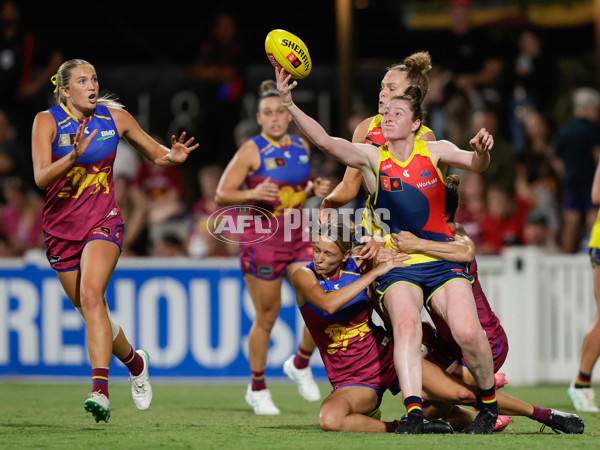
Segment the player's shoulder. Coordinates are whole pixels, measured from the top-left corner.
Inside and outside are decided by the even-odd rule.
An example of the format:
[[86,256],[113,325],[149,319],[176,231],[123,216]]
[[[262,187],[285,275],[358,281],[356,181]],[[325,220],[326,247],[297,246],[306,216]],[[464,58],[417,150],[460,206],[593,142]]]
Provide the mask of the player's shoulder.
[[372,123],[378,116],[372,116],[362,120],[356,127],[354,132],[352,141],[355,143],[362,143],[365,137],[369,131]]

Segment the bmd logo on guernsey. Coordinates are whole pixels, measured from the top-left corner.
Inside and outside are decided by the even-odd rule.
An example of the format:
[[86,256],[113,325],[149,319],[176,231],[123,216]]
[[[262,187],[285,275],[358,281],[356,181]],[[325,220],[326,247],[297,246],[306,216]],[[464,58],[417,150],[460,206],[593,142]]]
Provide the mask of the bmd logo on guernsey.
[[236,205],[220,209],[209,216],[206,224],[208,232],[216,239],[226,243],[235,244],[254,244],[266,241],[276,233],[279,227],[279,223],[273,214],[265,208],[255,206],[241,205]]

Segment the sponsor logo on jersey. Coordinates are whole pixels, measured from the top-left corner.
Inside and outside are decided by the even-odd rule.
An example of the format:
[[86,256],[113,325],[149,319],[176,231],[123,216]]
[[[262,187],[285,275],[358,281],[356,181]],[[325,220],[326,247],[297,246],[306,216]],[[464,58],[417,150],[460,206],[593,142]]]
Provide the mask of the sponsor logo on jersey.
[[437,176],[436,178],[430,179],[429,180],[424,182],[416,183],[416,187],[422,190],[425,190],[433,187],[437,185],[438,181],[438,180]]
[[410,177],[408,170],[409,169],[405,169],[403,172],[403,176],[407,178],[411,178]]
[[282,158],[266,158],[265,161],[265,166],[267,170],[277,169],[277,168],[286,166],[286,161]]
[[115,130],[103,130],[98,138],[96,138],[96,141],[100,141],[108,139],[116,136],[116,134]]
[[309,158],[308,155],[299,155],[298,164],[305,164],[309,162]]
[[75,133],[72,133],[68,134],[60,134],[58,140],[58,146],[61,147],[72,146],[74,142],[74,139],[76,135]]
[[397,177],[380,176],[382,189],[389,192],[402,191],[403,189],[402,178]]
[[421,178],[429,178],[431,176],[430,172],[426,169],[423,169],[421,172]]

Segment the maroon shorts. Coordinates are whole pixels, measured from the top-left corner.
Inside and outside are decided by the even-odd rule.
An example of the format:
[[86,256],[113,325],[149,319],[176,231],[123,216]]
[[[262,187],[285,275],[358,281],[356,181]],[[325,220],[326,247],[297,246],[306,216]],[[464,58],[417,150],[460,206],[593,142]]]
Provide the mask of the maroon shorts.
[[47,250],[46,255],[52,268],[58,271],[70,271],[79,269],[81,256],[85,245],[90,241],[99,239],[114,242],[121,250],[123,242],[123,237],[124,223],[119,209],[116,209],[116,213],[108,216],[95,227],[89,231],[83,240],[77,241],[60,238],[47,234],[45,241]]
[[[466,367],[466,364],[459,349],[452,339],[452,344],[448,342],[448,338],[439,335],[437,340],[428,347],[428,355],[436,361],[448,367],[451,363],[456,362]],[[505,332],[502,330],[494,336],[488,337],[492,353],[494,368],[494,374],[498,371],[506,360],[508,351],[508,340]]]
[[343,380],[343,382],[335,381],[330,380],[334,391],[341,388],[351,386],[362,386],[369,387],[375,390],[380,399],[387,389],[395,396],[400,390],[399,382],[394,364],[391,360],[384,368],[375,375],[368,377],[351,377]]
[[281,246],[268,246],[264,244],[256,245],[245,245],[241,247],[240,254],[241,269],[244,274],[250,274],[262,279],[269,280],[274,280],[284,275],[288,265],[297,262],[311,262],[313,257],[312,242],[310,241],[299,240],[294,243],[282,243]]

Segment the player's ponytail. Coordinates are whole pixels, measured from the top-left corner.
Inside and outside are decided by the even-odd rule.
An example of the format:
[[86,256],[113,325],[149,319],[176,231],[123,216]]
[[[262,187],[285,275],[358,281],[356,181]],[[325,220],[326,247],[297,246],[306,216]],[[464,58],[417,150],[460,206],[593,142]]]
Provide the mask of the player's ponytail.
[[422,92],[421,102],[423,100],[429,89],[429,83],[428,72],[432,69],[431,55],[426,51],[421,51],[412,54],[405,58],[402,63],[394,64],[386,69],[388,72],[393,70],[398,71],[405,72],[407,81],[413,86],[418,86]]

